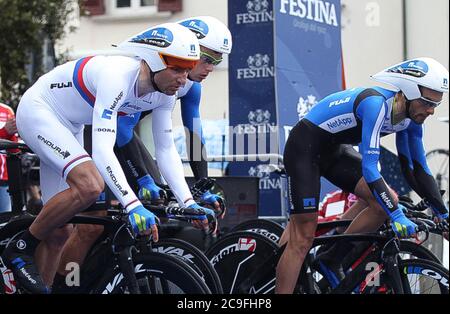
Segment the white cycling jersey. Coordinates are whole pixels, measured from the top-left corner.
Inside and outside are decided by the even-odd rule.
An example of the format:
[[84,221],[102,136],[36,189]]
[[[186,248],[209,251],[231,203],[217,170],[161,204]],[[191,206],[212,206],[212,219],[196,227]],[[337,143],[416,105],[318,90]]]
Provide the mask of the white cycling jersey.
[[187,79],[186,82],[186,84],[178,90],[177,95],[178,98],[180,98],[184,96],[188,93],[192,86],[194,82],[189,79]]
[[82,132],[85,124],[92,124],[92,158],[97,168],[107,184],[124,207],[129,211],[141,204],[131,189],[113,151],[116,135],[117,115],[153,110],[152,117],[153,121],[152,126],[157,160],[162,174],[171,187],[180,203],[192,197],[184,178],[183,167],[173,141],[171,115],[175,102],[175,96],[169,96],[155,91],[139,97],[137,93],[140,59],[122,56],[95,56],[80,59],[57,67],[40,78],[23,96],[18,107],[17,116],[17,124],[20,134],[24,140],[41,158],[41,185],[44,202],[68,187],[65,181],[69,172],[77,165],[91,159],[84,149],[82,141]]

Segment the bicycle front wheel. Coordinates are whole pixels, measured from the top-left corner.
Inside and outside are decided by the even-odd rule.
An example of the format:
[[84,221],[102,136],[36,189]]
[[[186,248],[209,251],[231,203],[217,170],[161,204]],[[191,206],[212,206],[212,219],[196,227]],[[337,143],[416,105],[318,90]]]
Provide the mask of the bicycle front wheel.
[[[152,252],[142,254],[137,254],[132,258],[135,266],[135,272],[139,288],[142,294],[209,294],[211,293],[208,287],[198,274],[185,262],[178,258],[167,254]],[[100,284],[92,291],[95,294],[130,294],[128,284],[120,270],[116,267],[115,269],[109,272],[100,280]]]
[[401,273],[404,293],[409,294],[449,294],[449,283],[448,279],[449,273],[446,268],[439,264],[428,260],[416,259],[412,259],[408,260],[401,260],[399,263],[399,269]]

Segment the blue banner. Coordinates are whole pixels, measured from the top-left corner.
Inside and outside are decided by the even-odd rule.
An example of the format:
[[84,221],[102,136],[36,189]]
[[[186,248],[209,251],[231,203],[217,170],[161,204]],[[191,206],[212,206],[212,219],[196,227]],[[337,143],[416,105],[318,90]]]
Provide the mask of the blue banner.
[[315,1],[297,0],[274,0],[275,22],[275,54],[277,109],[278,124],[280,128],[280,151],[284,150],[285,141],[290,130],[319,100],[330,94],[343,89],[342,72],[342,66],[340,12],[340,0]]
[[[233,154],[257,154],[278,153],[278,141],[274,78],[273,7],[273,0],[228,0],[228,25],[233,37],[233,50],[229,58],[229,117],[230,125],[233,129],[229,136],[229,152]],[[233,162],[229,164],[228,173],[232,175],[256,176],[260,177],[260,201],[259,216],[280,215],[281,192],[279,186],[280,179],[273,177],[267,173],[265,165],[271,161],[263,162],[254,160],[254,162]]]
[[[343,78],[342,51],[341,47],[340,0],[274,0],[275,57],[276,81],[277,124],[280,128],[279,135],[279,148],[282,153],[290,131],[295,124],[308,113],[311,108],[321,99],[332,93],[342,90],[344,85]],[[322,178],[321,200],[328,192],[338,189],[326,180]]]

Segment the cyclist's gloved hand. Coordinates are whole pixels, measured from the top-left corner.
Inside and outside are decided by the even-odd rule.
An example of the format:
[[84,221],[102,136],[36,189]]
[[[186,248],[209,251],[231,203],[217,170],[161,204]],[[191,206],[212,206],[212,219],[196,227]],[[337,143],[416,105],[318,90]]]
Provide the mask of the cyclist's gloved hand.
[[158,241],[158,231],[157,227],[156,222],[157,217],[153,213],[149,211],[141,205],[140,205],[130,211],[128,217],[132,227],[135,234],[140,234],[147,235],[152,234],[154,243]]
[[152,201],[160,200],[164,198],[164,196],[165,192],[158,186],[156,184],[153,179],[150,175],[145,175],[137,180],[139,187],[138,197],[145,200]]
[[193,216],[193,220],[192,222],[193,226],[199,229],[209,229],[209,224],[210,220],[215,220],[215,214],[214,210],[204,207],[199,206],[196,202],[193,202],[186,207],[190,209],[204,213],[204,215],[197,216]]
[[391,226],[397,236],[402,237],[408,237],[413,235],[416,233],[417,225],[407,218],[406,217],[403,212],[403,205],[399,204],[397,210],[396,210],[390,214],[391,222]]
[[201,201],[213,207],[215,212],[216,213],[218,217],[222,218],[224,214],[225,209],[224,208],[224,203],[223,199],[219,195],[211,193],[210,191],[206,191],[201,197]]

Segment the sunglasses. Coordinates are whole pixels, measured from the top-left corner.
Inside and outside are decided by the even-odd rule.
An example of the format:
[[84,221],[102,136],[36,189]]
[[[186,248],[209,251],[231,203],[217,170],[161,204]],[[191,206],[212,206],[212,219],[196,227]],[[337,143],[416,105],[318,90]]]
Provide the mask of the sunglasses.
[[222,62],[223,60],[223,58],[216,58],[209,54],[205,52],[201,51],[200,54],[200,60],[208,64],[212,64],[212,65],[216,66]]
[[438,107],[441,103],[443,101],[433,101],[422,96],[421,97],[417,99],[423,104],[424,104],[429,107],[434,108]]

